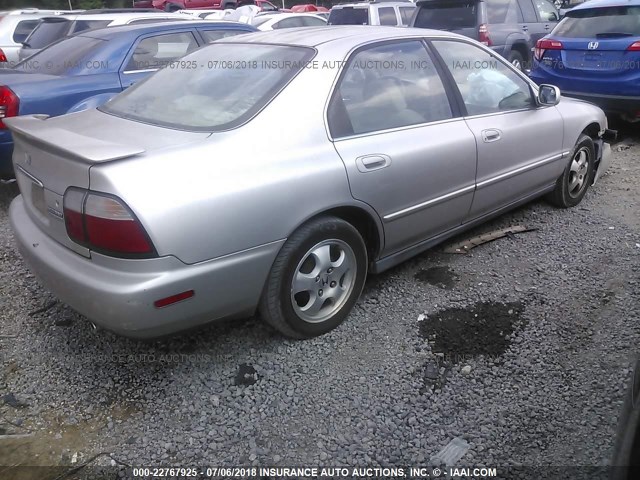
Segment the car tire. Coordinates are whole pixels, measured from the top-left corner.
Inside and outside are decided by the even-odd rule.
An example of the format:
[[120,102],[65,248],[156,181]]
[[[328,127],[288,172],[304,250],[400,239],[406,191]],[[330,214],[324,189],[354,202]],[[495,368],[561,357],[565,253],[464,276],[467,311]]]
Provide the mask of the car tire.
[[556,207],[563,208],[569,208],[578,205],[581,201],[592,182],[595,169],[595,150],[593,141],[589,136],[582,134],[578,140],[570,155],[570,160],[563,173],[558,179],[554,190],[547,196],[547,200]]
[[182,8],[178,5],[169,3],[165,7],[165,11],[169,13],[173,13],[176,12]]
[[367,250],[362,237],[356,228],[344,220],[330,216],[322,216],[303,225],[288,238],[274,261],[259,306],[260,314],[266,322],[285,336],[298,339],[310,338],[324,334],[335,328],[343,322],[354,306],[363,288],[367,273]]
[[524,61],[523,57],[521,53],[515,50],[511,50],[509,54],[508,61],[515,67],[520,71],[524,71]]

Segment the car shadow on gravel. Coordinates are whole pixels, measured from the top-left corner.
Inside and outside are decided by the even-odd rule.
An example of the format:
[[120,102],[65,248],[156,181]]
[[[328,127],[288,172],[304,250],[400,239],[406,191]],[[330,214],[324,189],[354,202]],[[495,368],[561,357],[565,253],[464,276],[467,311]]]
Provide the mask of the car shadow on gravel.
[[0,210],[8,210],[10,204],[13,199],[19,194],[19,190],[16,182],[8,184],[0,184]]
[[520,301],[507,303],[491,302],[480,302],[464,308],[455,307],[441,310],[427,316],[419,322],[418,328],[420,337],[427,342],[435,359],[425,364],[423,370],[425,388],[441,389],[454,366],[466,364],[481,357],[499,365],[502,356],[509,348],[514,331],[525,323],[523,319],[524,304]]

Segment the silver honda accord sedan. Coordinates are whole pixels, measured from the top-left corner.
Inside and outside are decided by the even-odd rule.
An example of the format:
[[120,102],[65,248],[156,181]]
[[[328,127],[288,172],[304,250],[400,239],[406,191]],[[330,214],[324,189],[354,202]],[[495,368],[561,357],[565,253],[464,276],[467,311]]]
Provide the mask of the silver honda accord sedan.
[[62,300],[100,326],[134,338],[159,336],[218,319],[246,317],[258,311],[263,319],[288,337],[306,338],[324,334],[343,322],[359,297],[368,272],[382,272],[457,233],[542,195],[560,208],[576,206],[605,169],[610,156],[607,121],[602,111],[592,104],[563,98],[555,86],[538,86],[489,49],[472,40],[446,32],[406,28],[345,26],[292,29],[231,37],[204,48],[163,69],[97,109],[54,118],[34,114],[5,120],[15,139],[14,164],[21,193],[10,206],[10,219],[23,256],[45,286]]

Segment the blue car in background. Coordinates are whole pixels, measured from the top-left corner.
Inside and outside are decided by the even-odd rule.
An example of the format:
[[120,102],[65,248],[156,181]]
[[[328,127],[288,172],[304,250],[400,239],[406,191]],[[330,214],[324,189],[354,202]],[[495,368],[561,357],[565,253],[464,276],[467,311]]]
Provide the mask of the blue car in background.
[[223,37],[256,31],[251,25],[232,22],[193,21],[131,25],[88,31],[61,40],[25,60],[12,69],[0,69],[0,179],[13,178],[14,173],[11,159],[13,144],[10,132],[3,123],[2,118],[28,114],[44,114],[55,116],[79,111],[99,106],[118,93],[158,69],[168,65],[172,68],[188,68],[190,66],[172,62],[195,49]]
[[564,95],[586,100],[596,104],[608,113],[616,114],[629,121],[640,121],[640,0],[592,0],[572,8],[550,34],[538,41],[535,49],[533,66],[530,76],[537,84],[550,84],[558,86]]

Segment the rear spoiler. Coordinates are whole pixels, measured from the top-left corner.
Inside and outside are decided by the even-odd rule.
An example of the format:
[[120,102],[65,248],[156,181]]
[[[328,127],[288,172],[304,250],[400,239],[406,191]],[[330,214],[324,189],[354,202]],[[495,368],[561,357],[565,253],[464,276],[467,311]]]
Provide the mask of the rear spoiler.
[[2,119],[4,124],[15,134],[22,136],[36,143],[45,144],[54,150],[58,150],[69,156],[91,163],[103,162],[121,159],[137,155],[146,152],[143,148],[109,142],[93,137],[86,136],[67,130],[47,125],[46,120],[50,117],[46,115],[26,115]]

